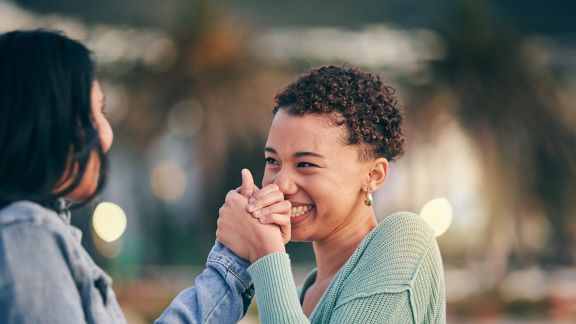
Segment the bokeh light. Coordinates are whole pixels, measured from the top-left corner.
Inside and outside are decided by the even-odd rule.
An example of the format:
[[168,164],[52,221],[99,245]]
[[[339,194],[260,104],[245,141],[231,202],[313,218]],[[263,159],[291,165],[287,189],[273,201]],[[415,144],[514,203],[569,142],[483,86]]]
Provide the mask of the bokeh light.
[[155,196],[164,201],[170,202],[178,200],[183,194],[186,188],[186,174],[180,165],[174,161],[164,160],[155,165],[150,176],[150,186]]
[[93,213],[92,224],[94,231],[100,239],[106,242],[111,242],[116,240],[121,237],[125,230],[127,223],[126,216],[121,207],[113,203],[107,202],[103,202],[98,205]]
[[420,215],[432,228],[435,232],[437,237],[443,234],[449,227],[452,221],[453,217],[453,210],[451,205],[447,198],[438,198],[432,200],[425,204],[420,213]]

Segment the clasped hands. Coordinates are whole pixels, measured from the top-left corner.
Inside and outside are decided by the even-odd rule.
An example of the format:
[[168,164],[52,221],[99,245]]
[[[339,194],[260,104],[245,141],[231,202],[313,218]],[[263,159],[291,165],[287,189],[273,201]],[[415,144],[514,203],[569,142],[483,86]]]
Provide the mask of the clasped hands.
[[239,256],[253,263],[262,257],[275,252],[285,252],[285,244],[290,241],[291,231],[290,217],[291,207],[290,201],[284,199],[284,195],[276,184],[270,184],[260,189],[254,184],[253,178],[249,170],[242,169],[242,186],[238,189],[229,191],[222,206],[219,211],[216,236],[219,241]]

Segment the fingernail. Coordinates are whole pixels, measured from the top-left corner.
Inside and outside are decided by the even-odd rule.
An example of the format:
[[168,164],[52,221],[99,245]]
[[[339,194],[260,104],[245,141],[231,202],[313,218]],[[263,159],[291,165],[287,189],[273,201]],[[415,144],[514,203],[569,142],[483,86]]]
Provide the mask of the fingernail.
[[253,212],[254,216],[260,216],[262,214],[262,210],[260,209],[258,210],[257,210]]
[[254,205],[251,203],[250,202],[247,206],[248,213],[249,212],[253,212],[254,210]]

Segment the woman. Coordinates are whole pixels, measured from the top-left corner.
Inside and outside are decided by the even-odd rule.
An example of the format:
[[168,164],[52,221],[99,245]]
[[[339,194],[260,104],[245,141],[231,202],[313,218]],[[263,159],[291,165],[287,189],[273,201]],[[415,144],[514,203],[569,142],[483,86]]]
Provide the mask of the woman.
[[[88,49],[81,44],[56,32],[38,30],[10,32],[0,35],[0,187],[0,323],[126,323],[111,287],[111,280],[93,261],[80,244],[81,232],[70,225],[69,204],[85,204],[101,190],[105,171],[106,153],[112,144],[113,133],[104,113],[104,96],[95,75],[95,66]],[[235,323],[244,315],[253,295],[250,277],[246,271],[247,263],[217,243],[208,257],[206,270],[196,278],[196,286],[183,291],[166,310],[158,323]]]
[[[445,323],[445,299],[442,261],[433,231],[418,216],[404,212],[393,214],[378,224],[372,206],[372,193],[383,185],[389,172],[389,162],[402,155],[404,139],[401,131],[402,117],[393,89],[382,84],[379,78],[354,68],[330,66],[309,72],[276,96],[276,106],[265,149],[266,166],[260,192],[255,187],[250,199],[236,191],[229,192],[218,221],[217,239],[234,252],[252,263],[248,269],[256,290],[261,321],[268,323]],[[290,261],[283,244],[291,236],[292,241],[312,241],[318,267],[308,275],[298,294],[291,275]],[[252,188],[251,175],[243,172],[243,188]]]

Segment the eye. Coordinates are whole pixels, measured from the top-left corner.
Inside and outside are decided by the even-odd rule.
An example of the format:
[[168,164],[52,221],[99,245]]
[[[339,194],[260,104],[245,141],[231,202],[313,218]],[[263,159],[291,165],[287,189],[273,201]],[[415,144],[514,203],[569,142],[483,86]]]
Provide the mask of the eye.
[[317,165],[307,162],[299,162],[297,165],[297,167],[302,168],[314,167],[318,167]]
[[270,157],[266,157],[265,159],[265,163],[271,165],[277,165],[278,163],[275,159]]

